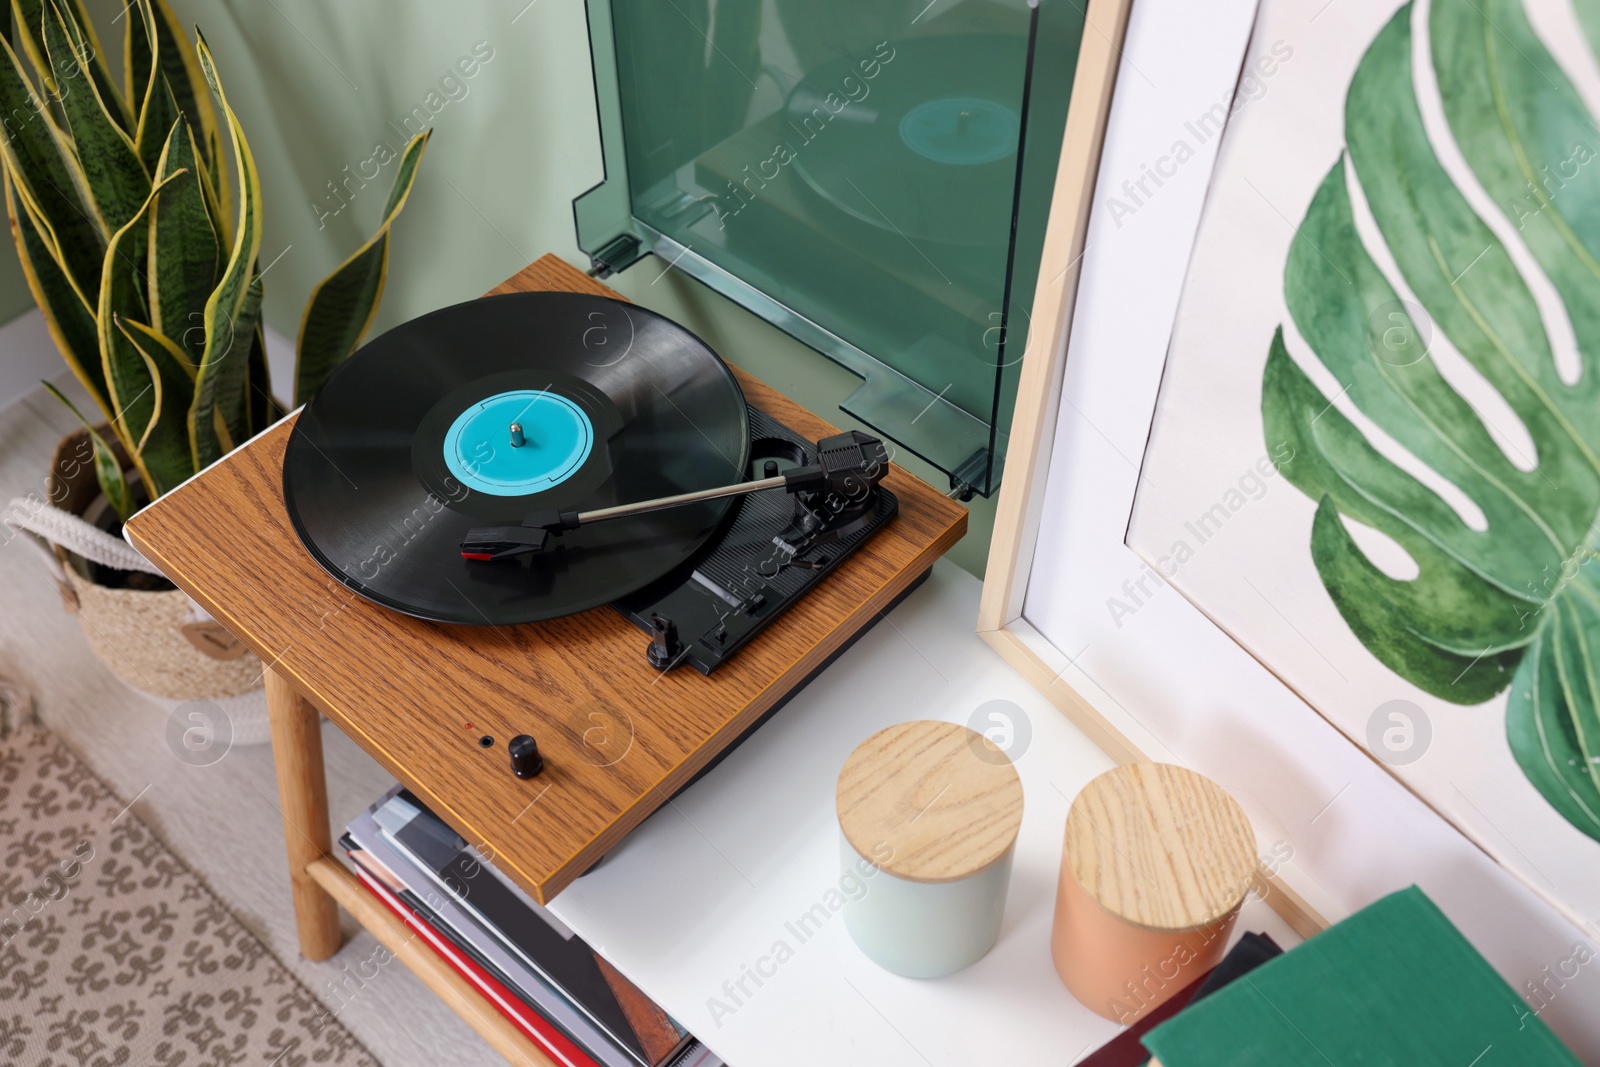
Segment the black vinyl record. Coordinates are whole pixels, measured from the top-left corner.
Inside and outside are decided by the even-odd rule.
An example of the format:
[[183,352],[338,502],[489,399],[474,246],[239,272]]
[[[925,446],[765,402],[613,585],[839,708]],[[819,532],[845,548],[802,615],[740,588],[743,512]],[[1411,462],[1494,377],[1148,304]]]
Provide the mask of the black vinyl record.
[[748,409],[730,369],[701,340],[664,317],[621,301],[582,294],[543,292],[500,295],[447,307],[402,325],[367,344],[334,373],[300,415],[286,447],[284,489],[288,513],[305,547],[332,575],[368,599],[418,618],[459,624],[512,624],[545,620],[602,605],[641,588],[692,558],[721,527],[736,501],[726,499],[579,527],[555,537],[544,551],[511,563],[463,560],[459,544],[472,527],[516,524],[533,510],[588,510],[729,484],[745,477],[750,447]]
[[[970,247],[1004,246],[1008,239],[1021,123],[1020,106],[1025,38],[963,34],[896,41],[891,57],[846,55],[813,70],[792,90],[785,105],[786,133],[795,169],[810,188],[834,206],[861,221],[907,239]],[[870,68],[879,72],[871,81],[861,75]]]

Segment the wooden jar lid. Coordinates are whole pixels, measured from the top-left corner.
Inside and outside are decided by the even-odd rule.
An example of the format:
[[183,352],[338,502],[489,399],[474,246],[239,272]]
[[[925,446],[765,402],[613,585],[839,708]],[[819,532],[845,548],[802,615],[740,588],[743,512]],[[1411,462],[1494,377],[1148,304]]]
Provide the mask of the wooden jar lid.
[[970,877],[1001,858],[1016,840],[1023,812],[1023,794],[1019,776],[1004,752],[980,734],[960,724],[936,721],[912,721],[891,726],[869,737],[847,759],[837,782],[836,801],[841,829],[856,851],[896,877],[919,882],[950,882]]
[[1074,800],[1067,818],[1064,859],[1081,887],[1106,910],[1129,923],[1159,931],[1185,931],[1208,925],[1228,915],[1241,903],[1256,868],[1254,834],[1247,817],[1234,799],[1209,778],[1178,766],[1145,762],[1118,767],[1093,779]]

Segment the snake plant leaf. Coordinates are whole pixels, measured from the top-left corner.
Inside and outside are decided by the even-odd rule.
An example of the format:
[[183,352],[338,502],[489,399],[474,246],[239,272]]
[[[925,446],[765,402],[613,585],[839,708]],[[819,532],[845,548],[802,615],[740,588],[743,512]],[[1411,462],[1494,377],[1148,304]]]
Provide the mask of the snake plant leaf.
[[93,310],[63,272],[52,249],[42,237],[35,213],[21,200],[8,172],[4,184],[8,214],[25,279],[37,305],[41,308],[50,334],[74,375],[109,418],[110,408],[99,352],[98,332]]
[[[1532,786],[1578,830],[1600,841],[1600,790],[1595,786],[1600,723],[1600,577],[1583,569],[1600,545],[1600,366],[1600,276],[1591,253],[1600,222],[1600,185],[1534,189],[1541,165],[1570,157],[1576,145],[1595,143],[1595,129],[1570,84],[1528,27],[1518,3],[1502,0],[1437,0],[1431,7],[1433,62],[1449,125],[1464,158],[1499,204],[1531,203],[1521,234],[1566,302],[1585,367],[1576,385],[1563,381],[1537,304],[1508,252],[1438,160],[1422,121],[1413,80],[1411,5],[1403,6],[1368,46],[1346,96],[1345,133],[1352,173],[1338,160],[1317,190],[1290,248],[1284,281],[1285,302],[1306,345],[1363,417],[1456,489],[1467,503],[1456,506],[1394,463],[1315,386],[1289,353],[1279,329],[1263,374],[1262,415],[1268,441],[1287,443],[1278,469],[1318,504],[1310,535],[1310,555],[1330,597],[1352,632],[1376,659],[1419,688],[1454,704],[1478,704],[1508,689],[1507,736],[1514,757]],[[1431,325],[1499,397],[1533,442],[1533,455],[1508,456],[1487,416],[1460,394],[1419,343]],[[1398,272],[1427,313],[1422,323],[1368,251],[1356,228],[1348,184],[1357,182]],[[1346,527],[1352,521],[1382,532],[1408,553],[1418,572],[1414,579],[1392,579],[1367,557]],[[1396,348],[1386,340],[1395,331],[1410,343]]]
[[147,354],[153,353],[150,358],[156,362],[159,369],[166,371],[176,367],[193,384],[199,369],[181,345],[154,328],[137,321],[117,316],[117,327],[130,336],[130,340]]
[[401,155],[382,222],[370,239],[314,288],[303,315],[297,343],[296,404],[307,402],[336,367],[356,349],[376,315],[387,276],[390,228],[407,201],[432,129],[412,137]]
[[90,191],[91,211],[108,237],[124,227],[150,194],[150,179],[128,135],[118,126],[90,78],[60,8],[52,3],[45,8],[45,48],[62,90],[55,98],[66,118],[68,132]]
[[150,88],[156,46],[154,21],[147,13],[147,4],[142,0],[133,0],[123,11],[128,21],[124,35],[123,50],[123,91],[131,113],[137,116],[142,114],[146,94]]
[[225,176],[217,174],[226,167],[221,161],[208,165],[198,149],[202,149],[216,159],[217,151],[216,145],[202,146],[196,137],[197,153],[197,169],[202,179],[202,191],[209,214],[221,242],[231,247],[232,238],[230,188]]
[[[124,129],[131,132],[133,118],[113,84],[90,19],[79,0],[64,0],[75,44],[74,51],[89,69],[91,78]],[[69,72],[55,70],[47,58],[43,25],[48,5],[45,0],[11,0],[10,8],[18,39],[35,70],[39,89],[53,100],[62,92],[58,80]]]
[[164,493],[175,487],[194,473],[187,431],[187,414],[192,398],[195,374],[176,343],[137,322],[114,316],[115,325],[143,361],[152,386],[153,406],[151,416],[135,446],[136,457],[142,469],[148,470],[159,491]]
[[52,96],[56,95],[57,88],[53,73],[43,50],[42,31],[43,0],[11,0],[10,6],[12,19],[23,54],[27,56],[37,78],[37,87],[42,93]]
[[89,70],[59,7],[51,1],[46,6],[43,37],[60,89],[56,98],[62,109],[91,198],[91,211],[108,236],[123,228],[138,211],[149,194],[150,184],[148,175],[127,132],[117,122],[92,81]]
[[135,149],[141,162],[153,177],[167,138],[174,124],[182,117],[172,93],[163,75],[155,71],[155,83],[150,88],[145,105],[139,119],[134,141]]
[[186,431],[181,419],[173,418],[157,426],[157,378],[146,365],[145,355],[116,324],[131,309],[142,311],[144,304],[140,290],[144,277],[149,229],[146,216],[162,189],[182,176],[172,175],[154,189],[132,219],[114,235],[108,247],[99,290],[97,313],[101,358],[114,414],[111,424],[149,489],[151,500],[178,484],[192,472]]
[[218,139],[218,120],[195,49],[191,47],[182,27],[166,0],[139,0],[148,7],[146,16],[154,27],[155,64],[169,85],[178,108],[196,132],[196,141],[205,152],[206,165],[213,170],[221,169],[221,161],[215,152]]
[[11,117],[0,132],[0,150],[7,172],[25,200],[37,206],[41,229],[68,278],[87,299],[94,298],[105,247],[105,234],[92,222],[85,192],[87,185],[72,147],[52,122],[45,102],[24,75],[17,57],[8,42],[0,39],[0,113]]
[[[124,70],[126,93],[141,134],[148,128],[154,136],[163,137],[179,113],[200,132],[207,174],[214,164],[215,116],[193,53],[170,8],[161,0],[133,0],[127,7],[129,22],[124,45]],[[147,157],[143,137],[135,137],[148,169],[154,170],[154,156],[162,147],[158,140]],[[170,98],[159,95],[163,82]],[[153,102],[156,114],[146,115]]]
[[200,327],[206,302],[216,286],[223,253],[205,201],[203,181],[197,170],[197,153],[190,127],[181,118],[172,125],[156,167],[156,181],[166,183],[149,212],[149,264],[147,268],[151,325],[157,332],[175,340],[187,350],[186,360],[197,366],[204,354],[204,329]]
[[212,161],[205,171],[210,181],[210,197],[213,202],[213,216],[226,242],[232,240],[232,221],[234,217],[232,188],[220,147],[220,134],[212,129],[204,142],[200,142]]
[[137,115],[130,111],[120,89],[111,75],[109,65],[95,29],[93,21],[81,0],[55,0],[58,12],[63,15],[74,41],[76,54],[87,68],[96,92],[106,104],[109,112],[125,132],[132,134]]
[[255,269],[261,242],[262,215],[257,168],[236,115],[229,105],[204,36],[199,36],[196,47],[204,76],[219,105],[229,132],[240,186],[239,208],[231,252],[218,284],[206,302],[204,313],[204,344],[189,421],[196,469],[203,469],[226,452],[217,426],[222,425],[233,442],[242,441],[248,432],[247,398],[249,374],[249,348],[260,311],[261,283]]
[[251,436],[251,362],[260,321],[264,289],[260,276],[256,274],[244,291],[244,298],[234,319],[221,321],[221,327],[228,331],[221,343],[213,344],[213,337],[224,336],[207,329],[207,351],[197,374],[195,396],[190,409],[191,437],[197,447],[200,440],[198,429],[206,411],[210,412],[209,439],[214,438],[218,458]]
[[126,521],[133,513],[133,498],[113,448],[67,397],[49,381],[43,381],[43,386],[75,416],[88,433],[92,442],[97,480],[103,493],[120,518]]

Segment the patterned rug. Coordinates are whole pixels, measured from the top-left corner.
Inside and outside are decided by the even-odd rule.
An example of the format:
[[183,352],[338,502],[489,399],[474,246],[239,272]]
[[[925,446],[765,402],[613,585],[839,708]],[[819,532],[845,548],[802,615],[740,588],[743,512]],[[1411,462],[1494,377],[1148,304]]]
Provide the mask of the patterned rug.
[[378,1067],[376,1061],[309,991],[295,979],[184,864],[56,738],[38,728],[22,727],[0,741],[0,1063],[22,1067],[219,1067],[233,1065]]

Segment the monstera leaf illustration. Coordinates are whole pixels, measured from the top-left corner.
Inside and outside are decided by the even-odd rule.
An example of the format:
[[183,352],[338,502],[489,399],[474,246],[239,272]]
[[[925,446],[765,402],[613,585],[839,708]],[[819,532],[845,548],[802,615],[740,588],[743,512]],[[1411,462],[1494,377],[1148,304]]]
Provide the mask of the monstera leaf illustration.
[[[1524,15],[1521,0],[1435,0],[1428,19],[1433,72],[1414,70],[1412,6],[1402,7],[1369,46],[1349,87],[1344,113],[1348,160],[1338,159],[1316,192],[1289,252],[1284,284],[1287,307],[1302,338],[1364,419],[1360,426],[1345,417],[1290,356],[1279,328],[1264,370],[1262,413],[1267,441],[1293,445],[1280,472],[1318,504],[1310,535],[1311,555],[1325,588],[1354,635],[1381,662],[1414,685],[1453,704],[1479,704],[1509,688],[1506,731],[1511,751],[1528,780],[1575,828],[1600,841],[1600,560],[1600,137],[1593,118]],[[1450,136],[1478,186],[1476,207],[1438,157],[1418,104],[1417,77],[1437,88]],[[1344,519],[1381,531],[1408,552],[1419,573],[1404,581],[1388,576],[1357,546]],[[1387,437],[1470,500],[1454,504],[1380,453],[1374,442]],[[1379,265],[1357,231],[1351,187],[1358,186],[1394,266]],[[1558,368],[1549,329],[1563,314],[1575,336],[1579,367]],[[1521,439],[1493,422],[1513,416],[1532,440],[1531,456],[1496,441]],[[1565,309],[1542,308],[1525,276],[1545,277]],[[1520,264],[1484,219],[1491,215],[1519,249]],[[1600,28],[1593,0],[1579,0],[1583,25]],[[1437,359],[1443,337],[1466,362]],[[1395,269],[1412,296],[1401,297],[1390,278]]]

